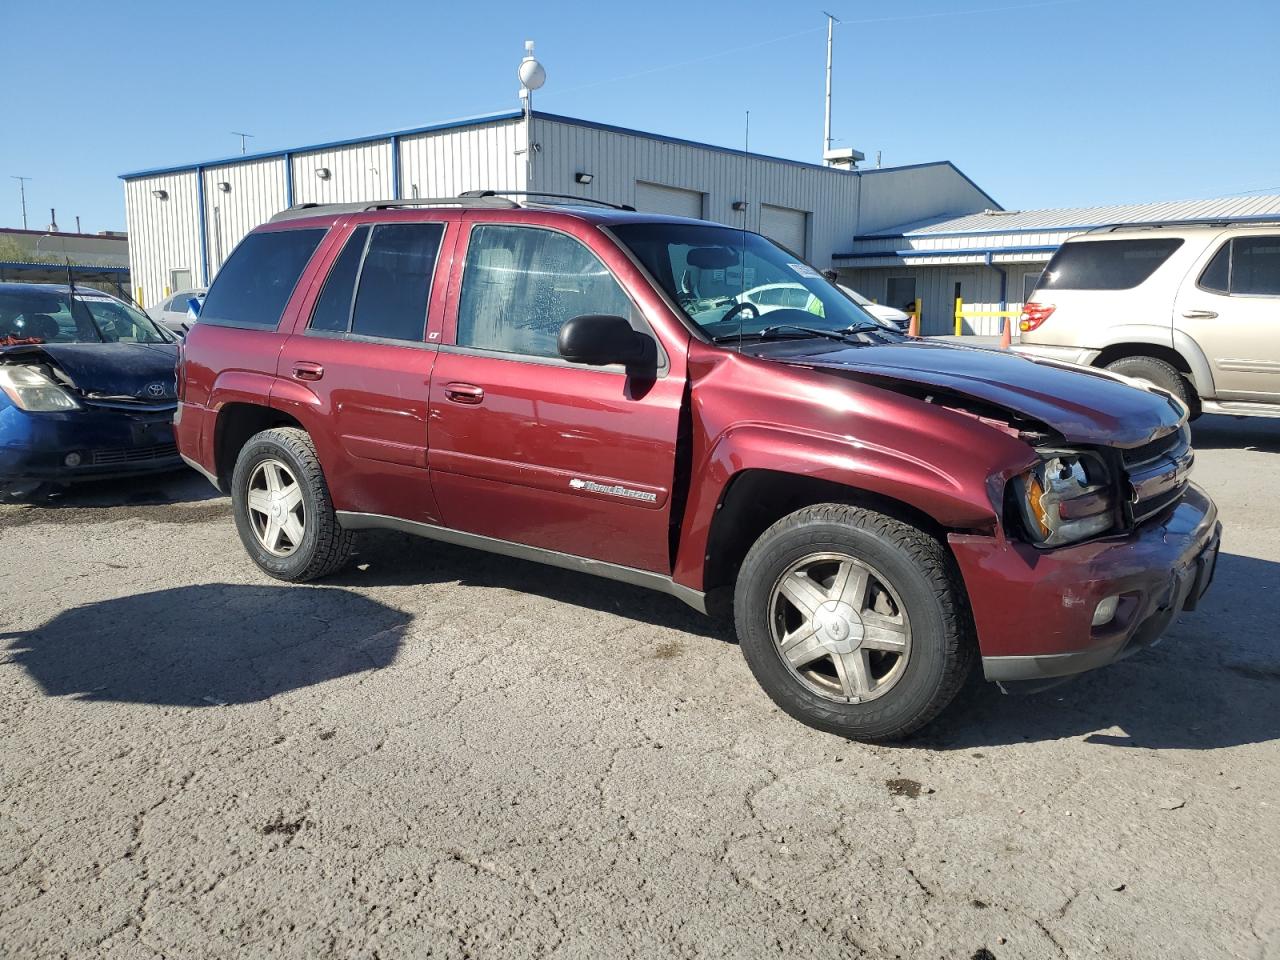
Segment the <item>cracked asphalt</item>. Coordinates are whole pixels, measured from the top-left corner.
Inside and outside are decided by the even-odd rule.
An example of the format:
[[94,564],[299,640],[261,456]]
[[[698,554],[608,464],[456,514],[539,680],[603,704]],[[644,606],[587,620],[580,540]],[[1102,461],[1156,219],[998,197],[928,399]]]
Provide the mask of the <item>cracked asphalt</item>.
[[1156,649],[1043,695],[1013,699],[977,682],[926,734],[905,747],[868,747],[809,730],[780,714],[757,689],[726,627],[639,589],[391,534],[367,535],[351,570],[317,586],[283,586],[257,573],[239,547],[225,502],[194,475],[91,486],[47,505],[0,506],[0,957],[645,957],[1280,958],[1280,524],[1275,515],[1280,424],[1206,418],[1196,427],[1197,479],[1219,500],[1225,549],[1212,592]]

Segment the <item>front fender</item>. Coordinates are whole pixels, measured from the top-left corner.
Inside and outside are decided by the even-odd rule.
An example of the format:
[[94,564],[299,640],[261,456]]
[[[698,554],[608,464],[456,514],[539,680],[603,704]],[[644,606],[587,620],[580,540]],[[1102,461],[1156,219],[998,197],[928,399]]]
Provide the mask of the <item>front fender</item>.
[[[694,469],[674,572],[675,581],[698,590],[703,588],[708,543],[715,514],[734,478],[745,471],[762,470],[827,481],[903,503],[950,529],[995,531],[999,523],[997,497],[1003,493],[1003,480],[1026,468],[1035,458],[1027,445],[964,415],[941,411],[956,421],[950,443],[935,436],[916,438],[916,444],[904,429],[901,443],[890,447],[886,443],[760,424],[739,424],[721,433],[700,465]],[[1001,480],[998,491],[989,484],[994,475]]]

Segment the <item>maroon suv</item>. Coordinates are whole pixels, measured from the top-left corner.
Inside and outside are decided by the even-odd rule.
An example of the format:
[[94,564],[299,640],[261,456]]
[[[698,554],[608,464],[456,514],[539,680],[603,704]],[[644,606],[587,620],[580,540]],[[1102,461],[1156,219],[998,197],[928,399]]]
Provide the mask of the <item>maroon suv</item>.
[[232,497],[239,536],[258,566],[280,580],[304,581],[337,571],[349,558],[354,530],[388,528],[613,578],[667,592],[700,609],[730,592],[742,651],[761,686],[790,715],[822,729],[862,739],[900,738],[929,721],[952,699],[979,654],[988,680],[1042,682],[1102,665],[1152,643],[1177,613],[1196,604],[1212,576],[1220,531],[1213,502],[1187,479],[1192,459],[1186,410],[1168,394],[1108,374],[903,337],[875,321],[810,265],[760,235],[719,225],[603,207],[514,200],[490,194],[445,200],[292,209],[248,235],[223,266],[183,347],[177,437],[183,456]]

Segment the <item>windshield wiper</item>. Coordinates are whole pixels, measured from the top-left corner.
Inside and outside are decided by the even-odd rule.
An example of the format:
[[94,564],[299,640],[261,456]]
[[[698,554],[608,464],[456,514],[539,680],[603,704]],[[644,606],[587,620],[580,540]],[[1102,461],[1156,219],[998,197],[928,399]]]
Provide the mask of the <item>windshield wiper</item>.
[[787,331],[793,331],[805,336],[818,337],[844,343],[854,343],[859,344],[863,342],[852,337],[853,329],[844,331],[824,330],[793,324],[778,324],[766,327],[756,332],[718,336],[713,338],[712,343],[721,343],[732,342],[742,339],[772,339]]

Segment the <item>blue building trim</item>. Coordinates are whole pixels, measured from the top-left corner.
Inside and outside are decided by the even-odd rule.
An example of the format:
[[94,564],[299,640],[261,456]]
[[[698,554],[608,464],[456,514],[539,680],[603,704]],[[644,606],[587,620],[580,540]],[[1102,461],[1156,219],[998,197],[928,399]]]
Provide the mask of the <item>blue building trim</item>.
[[196,166],[195,171],[196,175],[199,241],[201,269],[201,286],[207,287],[210,281],[207,242],[206,217],[203,172],[204,174],[204,166]]
[[400,146],[400,135],[396,134],[391,137],[391,158],[393,189],[393,193],[392,200],[401,200],[401,169]]
[[287,152],[283,155],[284,169],[285,199],[285,209],[291,208],[294,204],[293,156],[292,152]]
[[429,125],[374,135],[356,137],[251,154],[227,156],[213,160],[132,171],[118,175],[118,179],[127,180],[168,173],[186,172],[197,167],[212,167],[280,157],[295,154],[352,145],[374,143],[387,140],[389,136],[403,137],[517,119],[523,116],[519,109],[444,121]]
[[1015,253],[1052,252],[1060,249],[1058,244],[985,248],[959,248],[940,250],[900,250],[872,252],[840,253],[833,254],[833,259],[848,260],[882,259],[891,258],[926,258],[968,256],[978,256],[986,258],[996,255]]

